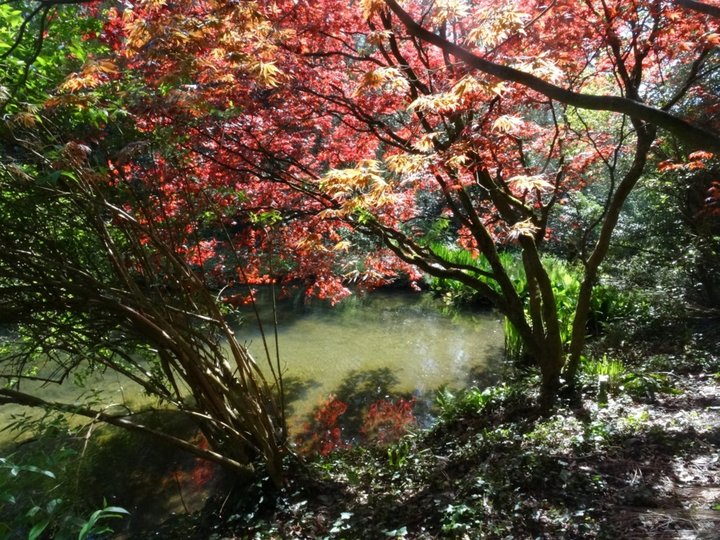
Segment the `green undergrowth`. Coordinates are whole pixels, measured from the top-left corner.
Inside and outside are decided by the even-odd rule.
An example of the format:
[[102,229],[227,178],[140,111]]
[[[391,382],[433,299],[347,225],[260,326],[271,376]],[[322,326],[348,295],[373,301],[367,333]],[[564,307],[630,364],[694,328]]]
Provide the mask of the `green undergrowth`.
[[[221,513],[212,520],[215,538],[317,538],[338,539],[371,538],[590,538],[653,537],[665,524],[639,518],[657,508],[681,508],[687,516],[671,525],[676,531],[691,527],[697,538],[709,538],[717,523],[706,516],[719,502],[690,497],[693,488],[720,480],[720,431],[716,411],[720,401],[715,374],[682,375],[638,370],[618,359],[604,357],[585,361],[581,378],[582,395],[543,416],[531,404],[537,381],[527,377],[488,388],[472,388],[462,392],[438,391],[436,423],[431,429],[412,432],[393,444],[345,448],[292,465],[289,481],[280,494],[249,512],[236,509],[231,520]],[[606,402],[598,402],[597,378],[606,375],[613,380]]]
[[[622,290],[610,282],[601,281],[594,286],[588,321],[588,331],[594,335],[619,333],[621,326],[633,325],[648,318],[651,313],[650,301],[643,291]],[[544,256],[543,262],[552,286],[556,310],[560,324],[561,341],[566,345],[570,342],[578,295],[583,277],[581,267],[553,256]],[[431,277],[430,288],[450,305],[462,305],[481,304],[483,300],[479,292],[456,280]],[[527,303],[529,298],[528,283],[519,253],[508,251],[499,253],[499,258],[519,296]],[[440,244],[432,244],[433,251],[445,260],[468,267],[474,267],[483,272],[491,272],[490,265],[483,256],[477,257],[467,250]],[[523,341],[512,323],[507,318],[503,320],[507,357],[515,360],[521,360],[526,352]],[[478,272],[475,276],[497,292],[501,292],[496,282]],[[529,320],[529,308],[526,304],[526,316]]]
[[[150,445],[148,438],[115,427],[92,423],[71,422],[67,416],[50,412],[40,415],[32,415],[19,412],[4,429],[6,438],[16,434],[21,436],[19,444],[12,445],[8,439],[0,449],[0,538],[10,540],[76,540],[114,538],[118,534],[153,526],[175,513],[183,513],[201,509],[205,502],[199,494],[205,486],[213,486],[212,474],[218,469],[205,461],[196,459],[156,440]],[[181,416],[168,411],[159,411],[142,415],[144,424],[151,427],[161,426],[170,432],[188,439],[194,438],[196,428]]]
[[[94,434],[82,460],[62,471],[57,463],[52,467],[58,475],[41,489],[22,491],[13,484],[5,483],[24,497],[29,493],[45,513],[55,485],[72,481],[90,497],[90,506],[64,510],[78,518],[66,527],[73,539],[95,509],[102,509],[101,485],[136,485],[136,498],[110,499],[104,504],[125,506],[132,516],[100,523],[127,532],[117,538],[196,539],[318,539],[553,538],[651,538],[669,528],[680,535],[691,529],[694,538],[711,538],[720,522],[720,499],[697,495],[720,483],[720,427],[717,414],[720,403],[720,361],[716,352],[694,349],[687,355],[657,354],[641,362],[612,352],[583,359],[578,381],[580,394],[560,403],[550,414],[540,415],[535,405],[538,377],[510,371],[499,385],[458,391],[445,388],[437,391],[434,412],[437,421],[429,428],[412,427],[407,434],[390,442],[368,439],[361,445],[340,444],[325,455],[286,458],[287,480],[279,491],[265,477],[239,483],[208,480],[219,472],[205,469],[203,463],[192,458],[170,464],[166,453],[154,451],[130,435],[110,431]],[[175,516],[162,522],[138,521],[140,512],[159,500],[175,499],[175,506],[158,509],[155,520],[165,511]],[[206,482],[208,501],[191,500],[191,485]],[[34,480],[42,471],[18,469],[19,476]],[[607,395],[601,398],[597,381],[607,376]],[[79,440],[73,451],[83,452],[84,441]],[[37,453],[21,463],[28,467]],[[652,520],[662,514],[666,520]]]
[[[0,538],[11,540],[63,539],[82,540],[93,538],[103,538],[113,531],[113,527],[130,514],[125,508],[112,504],[92,488],[101,488],[103,482],[89,476],[84,464],[89,462],[94,445],[81,435],[81,430],[71,425],[64,416],[49,413],[39,417],[16,417],[5,429],[20,428],[27,437],[18,447],[8,451],[2,450],[0,460]],[[105,479],[107,471],[98,472],[99,478]]]

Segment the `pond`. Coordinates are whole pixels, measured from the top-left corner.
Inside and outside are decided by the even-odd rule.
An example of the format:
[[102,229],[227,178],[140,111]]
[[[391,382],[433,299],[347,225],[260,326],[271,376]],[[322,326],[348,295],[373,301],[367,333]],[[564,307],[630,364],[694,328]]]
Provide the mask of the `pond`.
[[[433,393],[441,386],[460,388],[469,386],[492,375],[492,364],[502,357],[504,340],[501,319],[494,313],[448,310],[439,299],[426,294],[393,291],[373,293],[364,297],[353,297],[333,307],[317,301],[311,302],[281,301],[277,309],[280,362],[283,368],[291,427],[295,425],[328,396],[361,392],[368,399],[402,395],[415,397],[419,403],[432,399]],[[116,374],[88,381],[83,391],[71,383],[43,386],[41,394],[44,399],[69,402],[82,401],[79,396],[102,392],[113,403],[130,405],[134,408],[146,399],[137,386]],[[246,309],[236,330],[238,340],[247,345],[261,366],[267,371],[267,362],[257,322],[250,311]],[[275,351],[270,301],[263,295],[259,301],[261,317],[271,353]],[[11,415],[23,408],[4,406],[0,408],[0,424],[7,425]],[[7,437],[7,432],[0,432],[0,442]],[[27,383],[23,389],[30,391],[33,385]]]
[[[447,311],[439,300],[429,295],[398,292],[377,292],[365,297],[353,297],[334,308],[318,302],[283,301],[278,306],[278,338],[288,402],[289,424],[293,436],[301,432],[308,415],[332,393],[349,405],[346,417],[359,418],[362,410],[377,400],[402,396],[415,399],[415,413],[421,423],[430,420],[429,406],[437,389],[442,386],[461,388],[490,381],[503,354],[503,332],[500,317],[490,312]],[[214,486],[205,463],[188,456],[170,457],[172,451],[157,444],[149,445],[119,430],[97,430],[82,445],[82,455],[86,451],[93,456],[90,461],[77,454],[72,474],[77,496],[100,504],[106,497],[108,503],[126,507],[131,513],[131,518],[124,520],[125,538],[131,538],[137,531],[151,530],[171,515],[200,510]],[[113,374],[87,382],[85,389],[69,384],[43,388],[40,395],[45,399],[69,402],[83,401],[90,392],[101,392],[105,401],[128,405],[134,410],[148,399],[130,382]],[[261,365],[267,364],[257,323],[248,310],[235,331],[239,341],[247,344]],[[271,306],[263,299],[260,310],[272,352],[274,348]],[[0,425],[6,426],[24,408],[5,406],[0,408]],[[0,448],[6,448],[16,434],[0,430]],[[56,454],[51,441],[36,450],[44,455]]]
[[[315,407],[332,394],[361,406],[372,400],[401,395],[414,397],[422,409],[432,399],[436,390],[443,386],[458,388],[466,387],[492,376],[493,366],[503,355],[504,340],[501,319],[494,313],[448,310],[440,300],[430,295],[394,291],[374,293],[365,297],[352,297],[334,308],[318,302],[295,304],[286,301],[278,306],[278,335],[281,365],[285,375],[291,431]],[[246,314],[246,323],[238,329],[236,335],[241,342],[245,342],[262,366],[267,362],[258,327],[252,315]],[[274,350],[272,319],[268,302],[263,301],[261,313],[271,354]]]

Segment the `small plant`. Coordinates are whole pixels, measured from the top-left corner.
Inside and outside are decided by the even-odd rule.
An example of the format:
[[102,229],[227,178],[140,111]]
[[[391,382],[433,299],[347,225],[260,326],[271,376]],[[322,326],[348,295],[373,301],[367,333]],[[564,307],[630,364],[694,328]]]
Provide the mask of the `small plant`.
[[655,399],[656,394],[660,393],[665,394],[676,394],[681,392],[673,387],[670,377],[666,374],[662,373],[639,373],[633,372],[626,375],[624,379],[623,387],[628,394],[635,398]]
[[[4,523],[0,523],[0,536],[5,537],[4,533],[26,531],[28,540],[35,540],[51,536],[55,538],[72,538],[79,527],[78,540],[84,540],[114,531],[110,527],[99,522],[114,518],[121,518],[130,513],[123,508],[115,506],[108,507],[104,502],[104,507],[93,512],[87,520],[79,516],[68,499],[59,497],[43,498],[43,494],[54,492],[61,483],[53,472],[37,466],[15,463],[8,458],[0,458],[0,501],[5,512],[2,516]],[[26,488],[25,481],[31,482],[32,489]],[[52,483],[48,485],[41,480]]]
[[627,372],[622,362],[618,360],[608,358],[606,354],[599,360],[585,358],[582,363],[582,372],[587,376],[593,380],[597,380],[601,378],[607,378],[607,383],[609,391],[613,392],[618,390],[623,382]]
[[447,388],[441,388],[436,396],[436,403],[440,411],[440,415],[443,419],[448,420],[462,416],[466,414],[479,414],[492,404],[499,402],[508,397],[511,391],[510,385],[504,384],[496,386],[492,386],[481,390],[475,387],[468,389],[456,395]]
[[94,511],[89,518],[83,525],[78,535],[78,540],[83,540],[100,535],[113,532],[113,529],[101,522],[110,519],[120,519],[130,514],[127,510],[121,507],[115,506],[108,506],[104,500],[104,507]]
[[406,440],[402,440],[390,445],[387,450],[388,462],[392,468],[400,468],[406,464],[412,448],[410,442]]
[[467,537],[467,533],[477,527],[479,517],[475,509],[463,503],[457,504],[449,504],[443,509],[442,528],[443,532],[452,534],[454,536],[463,533],[463,537]]
[[440,412],[441,417],[446,420],[459,416],[461,408],[460,405],[460,396],[456,395],[446,387],[442,387],[438,391],[435,397],[435,402]]
[[547,419],[541,420],[536,423],[533,430],[523,435],[525,440],[530,442],[535,451],[540,452],[559,452],[564,453],[585,443],[585,430],[583,424],[575,417],[572,414],[559,412],[559,413]]
[[637,371],[629,372],[621,361],[608,358],[605,354],[600,360],[584,359],[582,365],[582,373],[593,383],[602,380],[606,381],[607,390],[611,393],[622,391],[635,398],[648,399],[654,399],[657,393],[671,394],[679,392],[673,386],[670,377],[664,373]]
[[643,409],[643,410],[629,414],[623,419],[622,419],[625,426],[630,432],[640,432],[646,425],[650,419],[650,414],[647,410]]
[[[43,508],[36,504],[24,512],[20,509],[21,503],[19,498],[17,478],[22,475],[38,475],[55,480],[56,476],[53,472],[31,465],[21,465],[13,463],[9,458],[0,458],[0,471],[4,474],[0,474],[0,501],[7,511],[15,506],[19,512],[14,526],[29,527],[28,540],[34,540],[40,536],[51,523],[50,517],[60,500],[54,499]],[[2,523],[3,527],[11,527],[11,524]],[[4,529],[0,528],[0,533]]]

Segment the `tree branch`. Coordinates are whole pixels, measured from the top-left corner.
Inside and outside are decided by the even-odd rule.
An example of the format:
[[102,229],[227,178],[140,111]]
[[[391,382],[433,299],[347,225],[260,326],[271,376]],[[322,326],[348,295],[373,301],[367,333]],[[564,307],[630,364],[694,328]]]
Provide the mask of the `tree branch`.
[[698,126],[660,109],[629,99],[617,96],[585,94],[572,91],[547,82],[540,78],[522,71],[486,60],[422,27],[394,0],[385,0],[386,4],[404,25],[410,35],[427,41],[465,62],[469,66],[500,79],[517,83],[562,103],[584,109],[609,111],[624,114],[662,128],[674,134],[693,148],[716,152],[720,152],[720,135]]
[[685,8],[701,13],[713,16],[714,17],[720,18],[720,7],[715,6],[693,0],[675,0],[675,3]]
[[141,424],[136,423],[123,416],[117,416],[65,403],[46,401],[35,396],[14,390],[8,389],[0,389],[0,405],[7,404],[15,404],[32,407],[38,407],[82,416],[151,436],[164,441],[172,445],[196,456],[217,463],[226,468],[243,473],[251,473],[254,469],[249,465],[244,465],[232,459],[208,449],[203,449],[184,440]]

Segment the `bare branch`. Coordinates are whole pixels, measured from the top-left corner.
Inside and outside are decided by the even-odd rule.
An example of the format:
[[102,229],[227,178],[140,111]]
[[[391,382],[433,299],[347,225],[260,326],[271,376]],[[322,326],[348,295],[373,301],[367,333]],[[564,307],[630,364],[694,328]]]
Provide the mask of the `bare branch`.
[[254,468],[250,465],[245,465],[218,453],[208,449],[201,448],[184,440],[131,420],[126,416],[118,416],[66,403],[47,401],[32,395],[9,389],[0,389],[0,405],[7,404],[15,404],[32,407],[54,410],[60,412],[79,415],[133,431],[145,434],[164,441],[180,449],[199,457],[219,464],[229,469],[244,473],[251,473]]

